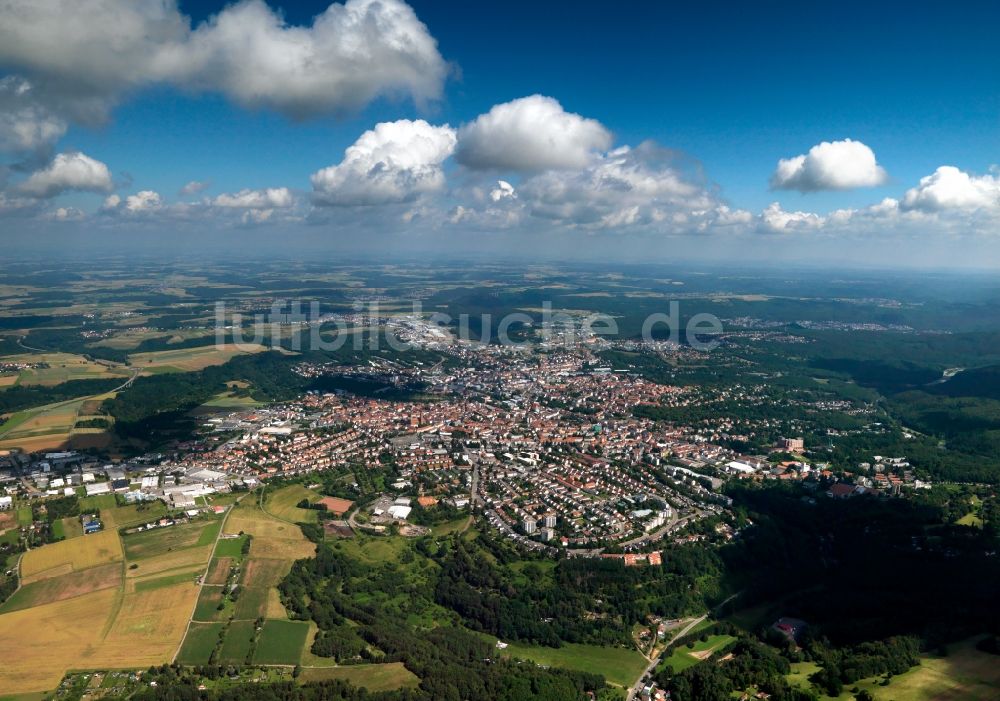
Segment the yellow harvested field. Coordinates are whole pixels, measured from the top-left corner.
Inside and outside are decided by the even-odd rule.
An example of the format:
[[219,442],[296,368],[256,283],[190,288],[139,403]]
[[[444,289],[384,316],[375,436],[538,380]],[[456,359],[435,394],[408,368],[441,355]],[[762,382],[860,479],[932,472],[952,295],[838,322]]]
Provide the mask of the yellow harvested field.
[[250,557],[255,558],[289,560],[311,557],[315,554],[315,545],[305,538],[298,526],[281,521],[261,511],[254,502],[247,505],[241,504],[231,514],[226,524],[226,533],[246,532],[252,535]]
[[268,590],[268,596],[266,606],[266,618],[273,619],[286,619],[288,616],[288,612],[281,602],[279,593],[276,587]]
[[188,372],[200,370],[213,365],[221,365],[238,355],[260,352],[266,350],[265,346],[247,344],[239,348],[234,344],[210,345],[191,348],[134,354],[129,357],[132,366],[142,370]]
[[0,615],[0,659],[4,660],[0,668],[0,687],[6,695],[55,690],[67,669],[93,667],[94,660],[87,658],[97,650],[103,628],[118,593],[115,589],[107,589],[94,593],[37,607]]
[[132,564],[139,565],[134,569],[126,569],[128,578],[142,578],[156,575],[186,571],[196,567],[204,568],[208,564],[213,548],[212,544],[200,547],[185,548],[149,558],[144,558]]
[[18,374],[12,375],[0,375],[0,388],[4,388],[15,385],[18,379]]
[[25,583],[82,570],[111,562],[117,562],[124,558],[118,533],[111,531],[102,531],[82,537],[46,545],[26,552],[22,558],[21,567],[22,582]]
[[175,585],[126,594],[115,618],[102,643],[86,657],[91,661],[84,667],[97,667],[109,669],[142,667],[170,662],[185,633],[189,619],[199,592],[199,587],[188,581]]

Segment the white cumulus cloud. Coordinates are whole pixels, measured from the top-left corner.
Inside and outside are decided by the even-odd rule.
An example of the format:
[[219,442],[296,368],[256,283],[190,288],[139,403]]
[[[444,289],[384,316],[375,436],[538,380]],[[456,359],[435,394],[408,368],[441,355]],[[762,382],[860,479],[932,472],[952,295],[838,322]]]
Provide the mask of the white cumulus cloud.
[[515,199],[517,196],[515,188],[508,182],[503,180],[498,180],[496,187],[491,190],[489,196],[493,202],[498,202],[507,199]]
[[354,144],[347,148],[341,163],[318,171],[311,176],[315,203],[325,205],[369,205],[406,202],[421,194],[443,190],[445,180],[442,164],[454,151],[456,140],[455,131],[447,125],[433,126],[423,120],[400,120],[376,124],[374,129],[365,132]]
[[27,195],[38,198],[50,198],[68,190],[99,192],[106,192],[112,189],[112,179],[109,169],[104,163],[79,152],[69,152],[57,154],[48,166],[31,174],[19,187],[20,191]]
[[284,187],[254,190],[244,189],[234,193],[221,194],[212,201],[215,206],[229,208],[257,209],[259,210],[290,207],[295,202],[290,190]]
[[410,7],[400,0],[353,0],[332,4],[307,26],[291,26],[262,0],[243,0],[228,6],[195,28],[172,0],[5,0],[0,3],[0,63],[12,72],[11,79],[32,89],[30,95],[0,95],[0,142],[18,146],[61,137],[67,120],[93,124],[106,120],[111,109],[129,91],[161,83],[194,91],[219,92],[245,107],[272,109],[296,118],[355,110],[384,95],[405,95],[420,103],[439,98],[449,69],[432,35]]
[[823,142],[812,147],[808,153],[780,160],[771,179],[771,188],[795,190],[806,192],[825,190],[841,190],[882,185],[887,181],[888,173],[877,163],[873,150],[862,142],[846,139],[841,141]]
[[187,183],[180,189],[179,194],[183,196],[187,196],[199,194],[209,188],[211,184],[209,181],[200,181],[192,180]]
[[917,186],[908,190],[901,201],[901,208],[910,210],[937,211],[955,209],[967,210],[982,209],[995,209],[1000,211],[1000,176],[989,174],[979,176],[971,175],[953,166],[940,166],[933,174],[921,178]]
[[824,224],[826,219],[814,213],[799,211],[784,211],[778,202],[774,202],[764,209],[760,216],[762,228],[766,231],[777,233],[786,233],[798,231],[820,229]]
[[643,224],[659,225],[664,230],[676,231],[696,228],[695,220],[714,210],[718,203],[712,193],[682,170],[675,161],[673,153],[651,142],[645,142],[634,148],[624,146],[594,159],[588,167],[572,171],[549,171],[535,176],[520,184],[519,195],[532,215],[574,226],[613,228]]
[[584,168],[598,152],[606,151],[612,144],[611,133],[598,121],[565,111],[559,102],[552,98],[536,94],[494,106],[491,110],[460,129],[456,160],[472,169],[536,172],[552,169]]

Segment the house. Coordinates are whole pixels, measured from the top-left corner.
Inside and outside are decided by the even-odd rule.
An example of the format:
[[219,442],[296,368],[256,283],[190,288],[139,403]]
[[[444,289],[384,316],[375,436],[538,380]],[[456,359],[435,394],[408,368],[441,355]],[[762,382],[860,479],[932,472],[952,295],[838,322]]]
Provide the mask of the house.
[[10,496],[4,496],[0,498],[0,510],[10,510],[13,506],[13,498]]

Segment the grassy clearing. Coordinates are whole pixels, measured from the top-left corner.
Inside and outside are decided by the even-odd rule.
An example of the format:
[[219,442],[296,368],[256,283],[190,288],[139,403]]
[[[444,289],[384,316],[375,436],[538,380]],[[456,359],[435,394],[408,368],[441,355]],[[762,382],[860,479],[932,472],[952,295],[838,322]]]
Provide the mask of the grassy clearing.
[[202,665],[207,664],[217,643],[224,624],[220,623],[191,623],[186,637],[176,659],[179,664],[186,665]]
[[52,576],[64,575],[122,559],[122,549],[117,533],[109,531],[102,531],[82,538],[50,544],[29,551],[24,554],[21,565],[22,582],[27,583]]
[[54,534],[56,531],[56,523],[58,523],[61,531],[61,537],[68,539],[79,537],[84,535],[83,526],[81,520],[77,517],[66,517],[52,524]]
[[668,666],[676,673],[695,665],[726,645],[737,639],[731,635],[712,635],[705,641],[695,641],[694,645],[690,648],[684,645],[674,650],[671,656],[662,661],[661,667]]
[[314,503],[321,498],[319,494],[301,485],[290,485],[274,491],[268,491],[264,507],[266,512],[284,521],[314,523],[318,521],[318,512],[312,509],[303,509],[295,506],[304,499]]
[[247,540],[247,536],[241,536],[237,538],[228,538],[220,539],[216,548],[215,555],[221,557],[240,558],[242,555],[243,547]]
[[167,510],[166,505],[161,501],[156,501],[124,506],[114,506],[113,508],[101,507],[101,518],[108,528],[126,528],[150,522],[160,518],[166,514]]
[[254,663],[261,664],[285,664],[292,665],[299,664],[309,631],[309,623],[298,621],[266,620],[263,625],[254,655]]
[[18,526],[23,527],[32,525],[33,520],[32,509],[26,506],[17,508],[17,518]]
[[[830,697],[824,694],[817,696],[822,701],[849,701],[854,698],[853,687],[871,692],[877,699],[890,699],[894,701],[935,701],[945,699],[949,701],[979,701],[983,699],[1000,698],[1000,658],[977,650],[974,643],[980,638],[974,637],[949,646],[949,654],[944,657],[925,655],[921,656],[919,665],[904,673],[893,677],[887,685],[882,685],[882,678],[868,678],[849,685],[839,697]],[[816,663],[793,663],[791,674],[785,676],[790,684],[805,689],[812,687],[807,678],[820,668]]]
[[[628,688],[632,685],[646,667],[647,661],[640,653],[633,649],[600,647],[592,645],[566,644],[559,648],[553,648],[509,643],[507,648],[502,651],[501,655],[532,661],[541,665],[602,674],[609,683]],[[495,643],[497,639],[483,634],[483,638]]]
[[358,665],[324,668],[303,668],[300,679],[305,682],[317,682],[337,679],[344,680],[356,686],[366,688],[371,692],[389,691],[404,688],[413,688],[419,684],[419,679],[402,664],[397,662],[384,664]]
[[118,506],[115,494],[101,494],[103,495],[87,496],[81,497],[79,500],[80,509],[84,512],[91,510],[112,510]]

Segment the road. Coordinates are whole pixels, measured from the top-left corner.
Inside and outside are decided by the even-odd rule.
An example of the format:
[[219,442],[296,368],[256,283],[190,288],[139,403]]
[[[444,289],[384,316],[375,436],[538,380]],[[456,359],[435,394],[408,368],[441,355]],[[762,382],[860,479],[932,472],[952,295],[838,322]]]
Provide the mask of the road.
[[[675,641],[686,635],[695,627],[710,615],[706,613],[692,621],[674,635],[671,638],[662,649],[660,654],[653,658],[630,689],[627,697],[627,701],[633,701],[642,689],[644,678],[652,672],[660,661],[663,652]],[[743,592],[737,592],[718,604],[715,608],[717,610],[721,608],[730,601],[738,596]]]
[[[630,689],[627,697],[627,701],[632,701],[641,691],[645,677],[651,673],[660,662],[661,655],[656,655],[650,662]],[[696,626],[707,618],[708,614],[704,614],[698,618],[694,619],[672,637],[663,649],[666,650],[674,641],[687,634]]]
[[230,516],[237,506],[247,495],[245,494],[237,498],[234,503],[230,505],[224,517],[213,544],[212,554],[201,578],[201,582],[198,586],[199,590],[199,596],[195,598],[195,603],[188,618],[188,622],[186,630],[173,655],[171,661],[175,661],[177,656],[182,648],[190,629],[191,624],[197,607],[197,602],[200,597],[203,588],[208,577],[218,544],[225,530],[225,526]]

